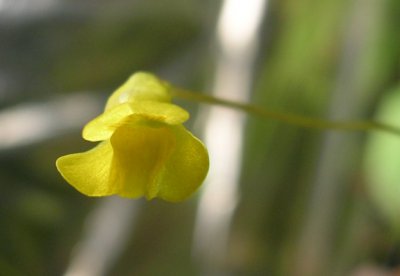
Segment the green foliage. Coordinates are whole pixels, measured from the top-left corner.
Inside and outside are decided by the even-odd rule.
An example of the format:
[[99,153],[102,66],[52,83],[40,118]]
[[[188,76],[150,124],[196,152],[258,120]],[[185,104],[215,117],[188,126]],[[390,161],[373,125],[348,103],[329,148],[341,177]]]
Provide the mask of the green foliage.
[[[400,203],[399,198],[400,184],[400,139],[395,136],[379,133],[371,133],[367,145],[365,163],[365,170],[368,181],[369,195],[378,208],[384,218],[390,225],[393,229],[397,238],[400,238]],[[377,116],[380,120],[384,120],[388,122],[398,123],[400,118],[400,87],[385,95],[378,108]]]

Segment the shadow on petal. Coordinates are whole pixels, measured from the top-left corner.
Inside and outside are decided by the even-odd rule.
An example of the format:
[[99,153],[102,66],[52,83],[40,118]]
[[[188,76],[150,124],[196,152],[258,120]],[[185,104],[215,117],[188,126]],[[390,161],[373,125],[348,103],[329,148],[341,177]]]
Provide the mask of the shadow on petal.
[[163,170],[170,155],[175,147],[175,141],[174,134],[170,126],[163,124],[150,124],[144,122],[133,125],[129,125],[123,126],[117,129],[111,138],[111,142],[114,152],[112,178],[121,189],[118,194],[124,197],[135,198],[145,195],[148,200],[158,196],[160,181],[159,177]]

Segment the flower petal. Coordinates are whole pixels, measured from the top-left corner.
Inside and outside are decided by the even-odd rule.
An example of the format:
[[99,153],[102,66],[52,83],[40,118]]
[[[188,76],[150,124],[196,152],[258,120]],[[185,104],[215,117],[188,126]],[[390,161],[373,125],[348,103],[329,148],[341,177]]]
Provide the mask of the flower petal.
[[142,101],[144,102],[131,103],[131,107],[133,111],[133,113],[141,116],[145,119],[152,121],[156,121],[170,125],[174,125],[181,124],[189,119],[189,113],[185,110],[178,106],[170,103],[162,103],[158,102]]
[[120,188],[118,194],[124,197],[136,198],[144,195],[149,199],[155,198],[159,190],[159,177],[171,153],[175,146],[175,138],[170,126],[166,125],[161,125],[153,126],[136,124],[132,125],[123,126],[117,129],[111,138],[111,143],[114,149],[113,176],[114,180]]
[[131,107],[128,103],[118,105],[104,113],[100,115],[91,121],[87,124],[85,126],[83,130],[82,135],[85,140],[92,141],[101,141],[110,138],[112,134],[115,130],[121,123],[124,119],[133,114]]
[[165,103],[148,101],[143,101],[141,102],[136,102],[120,104],[108,110],[90,122],[84,127],[82,135],[85,140],[92,141],[99,141],[109,139],[117,127],[135,122],[140,119],[159,122],[172,125],[181,124],[189,118],[188,112],[178,106],[169,103]]
[[107,102],[106,106],[106,110],[125,102],[142,101],[171,102],[171,96],[169,91],[170,87],[168,83],[161,80],[154,75],[150,73],[144,72],[137,72],[130,77],[127,81],[110,96]]
[[115,194],[119,188],[110,181],[110,169],[112,164],[113,150],[109,141],[106,141],[101,143],[94,148],[86,152],[67,155],[57,159],[56,164],[57,168],[63,177],[74,187],[83,194],[90,196],[103,196]]
[[174,150],[166,163],[165,169],[160,179],[159,190],[157,196],[167,201],[174,202],[178,202],[184,200],[192,194],[203,182],[207,174],[209,167],[209,162],[208,153],[202,142],[195,137],[182,126],[174,126],[173,129],[176,141],[176,145]]

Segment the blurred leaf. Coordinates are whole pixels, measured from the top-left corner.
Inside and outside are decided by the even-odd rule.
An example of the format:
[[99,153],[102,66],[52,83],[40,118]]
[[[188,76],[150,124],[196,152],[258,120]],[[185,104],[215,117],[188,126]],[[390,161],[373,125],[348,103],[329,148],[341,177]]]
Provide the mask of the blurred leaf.
[[[368,190],[371,198],[374,202],[379,210],[387,221],[394,227],[397,234],[400,234],[400,202],[399,198],[400,194],[400,137],[394,135],[390,135],[382,133],[372,133],[368,142],[366,151],[365,166],[368,183]],[[385,96],[378,109],[377,120],[395,125],[400,125],[400,87]]]

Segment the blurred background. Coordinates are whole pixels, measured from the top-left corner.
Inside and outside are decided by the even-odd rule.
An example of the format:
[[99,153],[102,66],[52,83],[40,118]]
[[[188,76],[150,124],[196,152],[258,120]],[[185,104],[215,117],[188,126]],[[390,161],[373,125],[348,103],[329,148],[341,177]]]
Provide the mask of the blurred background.
[[183,203],[173,204],[157,200],[84,197],[64,181],[55,168],[55,159],[62,155],[89,149],[94,145],[83,140],[80,135],[83,125],[102,111],[106,98],[135,71],[147,70],[181,87],[241,102],[251,102],[265,108],[336,120],[376,120],[400,126],[400,2],[396,0],[228,0],[224,1],[172,0],[168,1],[152,0],[83,1],[65,0],[0,0],[0,275],[345,275],[400,275],[400,137],[385,133],[324,131],[301,128],[235,111],[177,99],[176,102],[190,111],[191,118],[186,125],[195,135],[201,137],[209,149],[211,166],[209,176],[200,191]]

